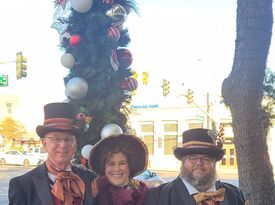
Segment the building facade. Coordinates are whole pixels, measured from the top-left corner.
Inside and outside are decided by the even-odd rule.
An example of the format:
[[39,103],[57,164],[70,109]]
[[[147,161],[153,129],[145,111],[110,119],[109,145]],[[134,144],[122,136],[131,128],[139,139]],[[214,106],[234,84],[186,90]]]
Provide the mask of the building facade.
[[[233,132],[231,124],[232,119],[229,110],[224,105],[218,104],[217,106],[212,105],[210,110],[207,106],[199,105],[169,106],[165,106],[157,104],[142,104],[140,105],[132,105],[131,109],[132,113],[130,117],[131,126],[135,131],[137,136],[141,138],[147,145],[149,152],[149,160],[148,165],[150,169],[157,170],[163,170],[178,171],[180,167],[180,161],[176,160],[173,154],[173,149],[177,146],[181,146],[182,138],[182,132],[189,129],[196,128],[207,128],[219,130],[220,125],[224,127],[224,135],[225,141],[223,147],[225,154],[223,159],[217,163],[217,170],[221,169],[225,172],[237,174],[237,167],[236,152],[233,140]],[[271,136],[275,134],[273,129],[271,129],[268,141],[269,149],[272,163],[275,164],[273,155],[275,146],[274,141]],[[207,109],[211,114],[205,112]]]

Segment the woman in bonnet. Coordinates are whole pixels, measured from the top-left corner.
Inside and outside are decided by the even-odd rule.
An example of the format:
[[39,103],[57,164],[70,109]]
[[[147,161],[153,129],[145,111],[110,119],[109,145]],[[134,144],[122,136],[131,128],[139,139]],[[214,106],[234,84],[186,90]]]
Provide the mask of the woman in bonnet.
[[92,193],[95,198],[95,204],[102,205],[143,205],[145,195],[149,188],[144,183],[132,178],[135,176],[143,172],[147,168],[148,152],[146,145],[136,136],[124,134],[120,134],[118,135],[113,135],[103,139],[94,146],[91,151],[89,161],[89,165],[92,171],[96,173],[98,176],[92,183]]

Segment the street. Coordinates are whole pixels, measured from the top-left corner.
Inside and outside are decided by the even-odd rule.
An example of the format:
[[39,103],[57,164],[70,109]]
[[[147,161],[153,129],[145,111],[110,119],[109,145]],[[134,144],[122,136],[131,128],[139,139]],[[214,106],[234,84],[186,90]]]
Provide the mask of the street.
[[13,177],[21,175],[34,168],[32,167],[14,166],[0,166],[0,205],[7,205],[8,203],[8,188],[9,180]]
[[[17,176],[21,175],[34,168],[34,167],[13,166],[0,166],[0,205],[7,205],[8,203],[8,190],[9,180],[14,177]],[[171,181],[172,180],[177,177],[178,173],[178,172],[154,170],[164,181],[165,182]],[[236,179],[230,179],[226,178],[228,179],[221,179],[221,181],[223,181],[236,185],[238,185],[238,180]]]

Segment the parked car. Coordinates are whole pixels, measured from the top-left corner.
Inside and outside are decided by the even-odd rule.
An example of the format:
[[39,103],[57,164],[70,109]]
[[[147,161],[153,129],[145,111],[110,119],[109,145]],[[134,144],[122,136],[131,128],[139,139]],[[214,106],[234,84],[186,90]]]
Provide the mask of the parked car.
[[35,148],[30,148],[28,151],[28,152],[41,158],[42,161],[40,162],[42,163],[47,159],[48,155],[48,153],[41,147],[33,147]]
[[0,165],[4,165],[8,164],[13,165],[17,165],[30,166],[39,165],[41,162],[42,158],[39,156],[32,155],[31,153],[23,153],[18,150],[11,150],[1,153],[0,154]]
[[160,176],[155,172],[151,172],[151,171],[147,169],[142,173],[140,174],[135,177],[134,178],[144,182],[149,188],[154,187],[156,187],[163,183],[164,183],[164,179],[163,181]]

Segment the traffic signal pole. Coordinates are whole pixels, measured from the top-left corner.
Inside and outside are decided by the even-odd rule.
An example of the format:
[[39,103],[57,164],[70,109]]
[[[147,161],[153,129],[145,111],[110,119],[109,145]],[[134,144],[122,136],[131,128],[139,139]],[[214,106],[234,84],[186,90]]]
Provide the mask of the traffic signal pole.
[[4,64],[13,63],[17,61],[0,61],[0,64]]
[[[16,55],[16,60],[6,61],[0,61],[0,65],[2,65],[10,63],[16,63],[16,76],[17,80],[24,78],[27,76],[27,67],[26,62],[27,64],[27,58],[24,56],[23,56],[22,52],[17,52]],[[8,79],[9,79],[8,75],[2,74],[0,74],[0,87],[7,87],[9,83],[8,84]]]
[[215,123],[216,123],[216,121],[210,114],[210,108],[209,97],[209,93],[207,93],[206,98],[206,111],[194,101],[193,97],[194,93],[191,89],[188,89],[187,95],[184,96],[187,98],[187,104],[189,105],[193,103],[196,107],[200,109],[205,115],[206,113],[207,119],[207,126],[208,130],[210,128],[211,120]]

